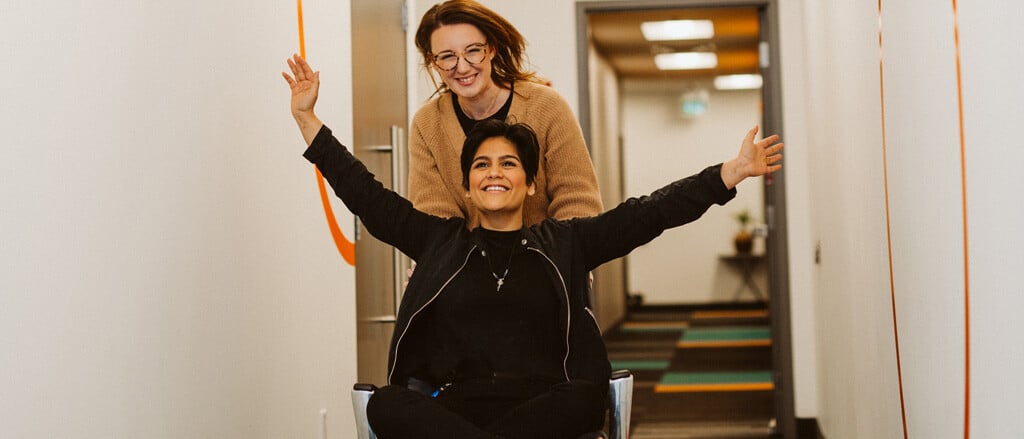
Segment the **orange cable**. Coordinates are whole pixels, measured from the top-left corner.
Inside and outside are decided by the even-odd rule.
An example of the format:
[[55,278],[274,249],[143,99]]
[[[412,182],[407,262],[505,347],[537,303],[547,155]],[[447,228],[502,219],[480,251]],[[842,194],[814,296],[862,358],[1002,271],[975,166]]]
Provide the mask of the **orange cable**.
[[898,330],[898,325],[894,276],[891,225],[889,188],[887,162],[887,148],[885,118],[884,69],[882,51],[883,47],[882,32],[882,0],[878,0],[878,21],[880,98],[881,106],[881,124],[883,163],[884,195],[885,201],[887,244],[890,288],[895,347],[896,361],[900,401],[900,407],[904,439],[908,439],[908,433],[904,391],[903,387],[901,357]]
[[[354,266],[356,262],[354,244],[345,237],[338,224],[331,205],[330,200],[323,177],[319,170],[314,168],[320,196],[328,226],[334,242],[343,259],[349,264]],[[304,31],[302,7],[302,0],[297,0],[298,24],[300,54],[305,60],[306,56],[304,37]]]
[[958,106],[962,196],[964,271],[964,311],[965,333],[964,350],[965,354],[964,399],[965,406],[964,411],[964,438],[968,439],[970,435],[970,313],[969,251],[966,170],[966,156],[962,80],[957,1],[952,0],[956,62]]
[[302,0],[297,0],[298,31],[300,51],[300,55],[305,59],[306,57],[304,35],[304,25],[302,5]]

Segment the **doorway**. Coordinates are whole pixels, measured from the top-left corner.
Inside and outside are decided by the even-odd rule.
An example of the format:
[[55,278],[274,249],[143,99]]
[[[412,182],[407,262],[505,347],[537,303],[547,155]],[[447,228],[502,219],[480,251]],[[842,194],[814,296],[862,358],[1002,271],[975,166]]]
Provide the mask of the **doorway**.
[[[381,181],[400,194],[406,194],[407,156],[405,131],[408,123],[407,106],[399,104],[407,102],[405,0],[351,1],[351,39],[360,43],[352,45],[353,73],[353,152]],[[402,292],[408,258],[392,247],[377,240],[357,220],[355,242],[356,261],[357,377],[359,382],[386,385],[388,349]],[[374,61],[388,59],[387,69]]]
[[[757,23],[753,63],[762,80],[757,118],[763,133],[782,133],[779,70],[773,61],[778,59],[778,25],[776,0],[721,1],[705,0],[668,0],[614,1],[577,2],[577,54],[579,70],[580,122],[592,151],[605,197],[620,200],[637,193],[626,193],[630,177],[622,164],[627,158],[629,145],[628,128],[621,125],[627,118],[620,113],[627,111],[625,94],[634,92],[636,88],[653,87],[648,92],[652,97],[671,94],[677,104],[678,118],[699,117],[702,103],[706,106],[710,99],[698,84],[712,80],[706,74],[702,81],[691,74],[646,73],[648,77],[658,78],[654,85],[641,85],[644,81],[627,79],[631,76],[643,77],[641,63],[650,63],[651,50],[626,52],[630,55],[616,67],[595,47],[593,22],[598,17],[609,14],[660,15],[705,15],[711,18],[733,14],[753,14]],[[765,179],[755,209],[765,224],[763,242],[764,272],[763,289],[769,314],[772,359],[772,398],[776,433],[783,438],[796,437],[792,384],[788,289],[784,179],[783,171]],[[732,73],[730,69],[743,70],[742,60],[725,50],[719,56],[719,73]],[[680,167],[674,170],[650,172],[666,181],[700,170]],[[716,51],[715,45],[729,47],[732,43],[726,40],[693,43],[694,51]],[[629,276],[628,259],[622,273],[627,286],[636,284]],[[636,292],[625,286],[628,302],[637,303]],[[726,144],[728,151],[735,152],[739,138]],[[611,20],[621,23],[626,19],[620,16]],[[682,154],[697,154],[699,150],[688,150]],[[711,253],[710,259],[719,260],[718,253]],[[680,88],[668,93],[673,84]],[[661,46],[671,49],[671,42]],[[719,152],[719,160],[727,156]],[[740,136],[746,127],[739,127]],[[703,157],[698,162],[709,163]]]

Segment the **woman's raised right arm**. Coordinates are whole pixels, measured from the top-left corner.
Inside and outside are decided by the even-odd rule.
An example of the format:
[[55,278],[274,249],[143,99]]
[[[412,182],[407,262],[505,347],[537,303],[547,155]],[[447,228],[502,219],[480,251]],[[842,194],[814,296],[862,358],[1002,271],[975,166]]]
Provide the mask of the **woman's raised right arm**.
[[307,62],[297,54],[286,61],[293,75],[281,72],[291,90],[291,112],[299,127],[307,146],[311,144],[323,125],[322,121],[315,115],[314,109],[318,96],[318,89],[320,84],[319,72],[314,72]]
[[414,209],[409,201],[385,187],[375,179],[374,175],[337,140],[314,112],[319,86],[319,72],[314,72],[300,56],[295,55],[287,62],[294,76],[282,73],[292,90],[291,111],[308,146],[303,156],[315,165],[349,210],[359,217],[373,236],[397,248],[416,260],[425,241],[423,234],[425,230],[436,230],[430,224],[444,221]]

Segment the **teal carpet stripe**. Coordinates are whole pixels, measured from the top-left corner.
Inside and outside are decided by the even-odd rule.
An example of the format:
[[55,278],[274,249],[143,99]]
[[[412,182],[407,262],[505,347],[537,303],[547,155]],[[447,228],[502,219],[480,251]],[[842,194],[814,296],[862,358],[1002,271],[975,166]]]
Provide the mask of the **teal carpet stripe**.
[[767,383],[772,382],[772,371],[742,371],[740,372],[666,372],[663,376],[660,384],[667,385],[706,384],[731,384],[754,383]]
[[670,362],[667,360],[611,360],[611,366],[612,370],[624,369],[628,369],[632,371],[649,370],[666,370],[668,367]]
[[681,341],[693,342],[698,341],[748,340],[770,339],[770,327],[740,327],[718,328],[692,328],[685,331],[681,337]]

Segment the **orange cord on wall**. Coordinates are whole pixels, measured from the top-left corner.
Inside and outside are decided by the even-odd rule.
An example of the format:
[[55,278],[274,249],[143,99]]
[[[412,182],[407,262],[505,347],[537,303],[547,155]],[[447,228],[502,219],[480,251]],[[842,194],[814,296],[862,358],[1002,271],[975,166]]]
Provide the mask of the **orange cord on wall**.
[[954,38],[956,54],[955,59],[956,65],[960,148],[963,233],[964,281],[964,353],[965,357],[964,378],[964,438],[968,439],[970,435],[970,397],[971,391],[970,380],[971,366],[970,347],[970,287],[969,264],[968,215],[966,171],[966,151],[964,127],[963,95],[957,1],[952,0],[952,6],[954,29]]
[[891,230],[891,222],[887,159],[887,149],[885,117],[884,69],[882,51],[883,47],[882,30],[882,0],[878,0],[878,14],[879,70],[881,114],[881,133],[883,160],[883,174],[886,217],[886,231],[891,301],[897,373],[900,399],[900,406],[903,434],[903,439],[908,439],[908,434],[903,383],[896,302]]
[[[325,215],[331,235],[336,246],[343,259],[349,264],[353,266],[356,264],[354,244],[345,237],[338,224],[331,205],[329,195],[323,177],[318,169],[314,169],[321,199]],[[302,0],[297,0],[298,18],[298,26],[300,54],[304,59],[306,58],[302,7]]]

